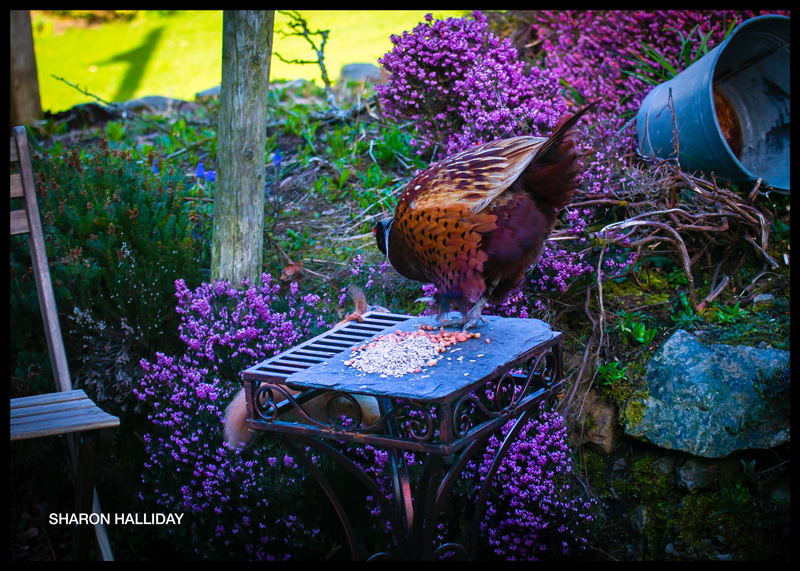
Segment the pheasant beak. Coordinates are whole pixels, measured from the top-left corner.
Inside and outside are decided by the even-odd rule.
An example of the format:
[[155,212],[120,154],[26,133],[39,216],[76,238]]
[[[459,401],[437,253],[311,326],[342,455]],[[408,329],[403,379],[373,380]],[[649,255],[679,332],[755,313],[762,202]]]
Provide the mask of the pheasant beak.
[[379,249],[384,255],[388,257],[389,243],[389,235],[393,219],[394,218],[387,218],[382,220],[378,221],[374,229],[374,235]]

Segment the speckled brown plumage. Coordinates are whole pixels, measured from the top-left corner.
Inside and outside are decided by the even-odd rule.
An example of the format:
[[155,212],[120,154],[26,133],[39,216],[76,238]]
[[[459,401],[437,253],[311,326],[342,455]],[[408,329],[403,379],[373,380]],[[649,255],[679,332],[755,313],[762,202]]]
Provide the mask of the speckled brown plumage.
[[495,141],[476,146],[444,160],[419,173],[407,186],[400,198],[393,217],[379,222],[375,232],[379,247],[400,274],[411,279],[437,285],[440,318],[451,305],[463,312],[461,323],[468,327],[476,325],[485,302],[501,303],[523,278],[525,269],[535,262],[556,221],[557,211],[568,203],[576,187],[581,165],[574,147],[573,128],[581,116],[595,106],[596,101],[574,116],[562,118],[550,138],[524,136]]

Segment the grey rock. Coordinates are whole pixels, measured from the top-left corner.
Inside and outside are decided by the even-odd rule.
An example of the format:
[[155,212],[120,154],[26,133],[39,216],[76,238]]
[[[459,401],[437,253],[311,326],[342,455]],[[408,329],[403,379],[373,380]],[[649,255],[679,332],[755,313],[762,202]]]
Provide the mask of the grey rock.
[[724,469],[713,461],[702,459],[690,459],[677,469],[678,481],[680,486],[690,492],[696,489],[707,489],[711,488],[719,482],[720,478],[724,478],[735,472]]
[[672,473],[675,467],[675,458],[671,456],[659,458],[653,462],[653,466],[654,470],[660,474],[664,475],[668,475]]
[[341,69],[340,76],[342,81],[364,82],[377,83],[381,81],[381,70],[377,65],[369,63],[356,63],[344,65]]
[[189,102],[164,96],[146,96],[141,98],[133,99],[117,105],[127,111],[132,111],[140,113],[153,113],[162,114],[174,111],[184,110],[192,105]]
[[668,449],[681,450],[697,456],[719,458],[738,450],[772,448],[789,441],[790,429],[788,413],[777,415],[756,426],[731,435],[725,427],[735,428],[749,414],[756,415],[766,406],[755,390],[753,384],[760,370],[768,376],[788,367],[790,351],[718,344],[706,345],[686,331],[678,330],[659,350],[647,366],[647,379],[650,395],[645,402],[647,408],[641,421],[632,426],[629,422],[625,429],[626,434]]
[[219,97],[221,90],[221,84],[216,86],[197,93],[196,94],[196,99],[201,100],[199,101],[210,100]]
[[631,522],[634,528],[640,533],[644,533],[652,521],[647,509],[642,505],[638,505],[633,511],[631,517]]
[[611,454],[615,449],[619,440],[617,417],[618,413],[615,405],[608,402],[594,390],[589,390],[585,404],[585,415],[592,418],[591,427],[583,436],[583,443],[592,445],[606,455]]

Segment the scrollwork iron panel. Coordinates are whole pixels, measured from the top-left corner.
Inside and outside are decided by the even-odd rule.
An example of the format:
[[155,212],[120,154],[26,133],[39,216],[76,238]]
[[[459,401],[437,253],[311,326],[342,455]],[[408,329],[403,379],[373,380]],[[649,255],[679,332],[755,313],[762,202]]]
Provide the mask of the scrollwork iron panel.
[[[387,330],[415,328],[426,319],[392,314],[365,314],[363,323],[352,323],[334,329],[295,348],[244,371],[250,430],[275,432],[285,438],[310,446],[345,467],[373,494],[378,487],[363,470],[348,461],[324,440],[373,445],[390,449],[394,502],[383,496],[377,499],[391,523],[400,558],[474,557],[477,528],[496,469],[522,425],[535,414],[541,401],[558,395],[563,383],[561,334],[539,321],[488,316],[488,324],[480,329],[483,343],[459,344],[462,359],[442,361],[429,376],[409,375],[402,378],[380,379],[375,375],[361,374],[342,365],[349,348]],[[469,460],[484,447],[489,437],[515,418],[516,422],[494,459],[492,477],[485,482],[476,507],[470,548],[454,542],[435,546],[436,526],[445,500]],[[403,458],[403,449],[424,454],[423,472],[413,492]],[[344,526],[350,526],[334,491],[319,471],[311,471],[331,499]],[[361,545],[354,544],[352,528],[346,532],[354,558],[366,557]],[[388,553],[377,553],[375,559],[390,557]]]

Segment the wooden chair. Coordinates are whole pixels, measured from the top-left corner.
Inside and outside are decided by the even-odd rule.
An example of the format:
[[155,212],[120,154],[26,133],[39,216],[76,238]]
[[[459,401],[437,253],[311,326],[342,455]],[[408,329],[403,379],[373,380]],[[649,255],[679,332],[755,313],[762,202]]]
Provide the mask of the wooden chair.
[[[11,199],[21,198],[24,208],[11,211],[10,222],[11,235],[27,233],[39,302],[44,323],[49,355],[57,387],[57,393],[10,399],[10,441],[58,435],[64,435],[67,439],[76,480],[75,515],[102,514],[94,487],[95,463],[98,449],[110,445],[112,427],[119,426],[119,419],[103,411],[81,390],[73,390],[53,292],[35,189],[25,127],[15,127],[10,143],[10,152],[12,167],[10,193]],[[101,518],[91,518],[101,521],[96,525],[85,524],[76,526],[73,541],[73,558],[88,559],[90,535],[94,532],[99,558],[105,560],[113,559],[105,528]],[[13,162],[19,164],[18,173],[13,173]]]

